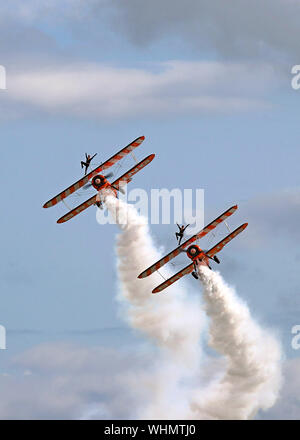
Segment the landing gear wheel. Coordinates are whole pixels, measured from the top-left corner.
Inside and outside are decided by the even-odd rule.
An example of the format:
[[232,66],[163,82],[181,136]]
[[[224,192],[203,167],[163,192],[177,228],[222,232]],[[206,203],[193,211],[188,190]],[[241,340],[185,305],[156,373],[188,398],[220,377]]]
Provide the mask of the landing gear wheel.
[[192,274],[193,277],[198,280],[199,278],[199,277],[196,271],[193,271]]

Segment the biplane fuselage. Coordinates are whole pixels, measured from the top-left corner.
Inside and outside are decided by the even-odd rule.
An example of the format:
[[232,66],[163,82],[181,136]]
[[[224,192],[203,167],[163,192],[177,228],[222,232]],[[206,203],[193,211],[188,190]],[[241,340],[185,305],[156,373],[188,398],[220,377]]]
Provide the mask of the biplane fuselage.
[[100,174],[94,176],[91,182],[92,185],[98,192],[105,189],[110,189],[114,192],[115,196],[117,196],[117,192],[109,182],[106,177]]
[[188,247],[186,251],[188,257],[195,263],[200,263],[209,266],[209,260],[204,251],[197,245],[192,245]]

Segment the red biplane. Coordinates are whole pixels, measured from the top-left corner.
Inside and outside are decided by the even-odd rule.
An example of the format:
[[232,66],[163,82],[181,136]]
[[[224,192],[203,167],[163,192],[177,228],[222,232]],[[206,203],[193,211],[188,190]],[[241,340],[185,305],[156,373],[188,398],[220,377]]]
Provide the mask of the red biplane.
[[104,175],[98,173],[111,167],[130,153],[142,143],[145,138],[146,137],[142,136],[135,140],[99,166],[72,185],[54,197],[43,205],[44,208],[52,207],[81,188],[90,185],[97,190],[97,194],[93,195],[92,197],[73,209],[57,220],[57,223],[64,223],[77,215],[92,205],[96,205],[101,207],[100,194],[102,190],[110,188],[117,197],[117,191],[122,191],[122,185],[129,183],[132,179],[132,176],[149,164],[154,158],[156,154],[151,154],[133,167],[118,179],[111,183],[106,179],[112,175],[111,173]]
[[190,244],[203,237],[210,232],[235,212],[238,208],[236,204],[230,208],[196,234],[168,254],[157,262],[141,273],[137,278],[144,278],[152,274],[182,252],[186,252],[187,255],[193,262],[155,288],[151,293],[157,293],[163,290],[184,276],[190,273],[196,278],[198,278],[197,269],[198,265],[207,265],[210,269],[209,260],[211,259],[218,263],[220,263],[219,259],[215,255],[222,250],[224,246],[228,243],[248,226],[248,223],[244,223],[228,235],[216,245],[208,251],[202,250],[197,244]]

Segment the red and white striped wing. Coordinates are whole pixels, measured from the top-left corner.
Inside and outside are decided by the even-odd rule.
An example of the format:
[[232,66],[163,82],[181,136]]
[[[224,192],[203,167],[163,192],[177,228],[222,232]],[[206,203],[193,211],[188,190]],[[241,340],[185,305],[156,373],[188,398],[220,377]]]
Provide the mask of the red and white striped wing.
[[170,286],[172,284],[178,280],[182,277],[190,273],[194,270],[194,265],[195,264],[191,263],[183,269],[167,280],[155,288],[152,292],[154,294],[159,292]]
[[65,190],[60,193],[44,204],[43,208],[48,208],[55,205],[82,187],[97,174],[106,169],[109,168],[128,154],[142,143],[145,138],[144,136],[141,136],[125,147],[105,162],[82,178]]
[[216,245],[207,252],[205,253],[209,256],[212,257],[223,249],[224,246],[226,245],[234,238],[245,229],[248,225],[248,223],[245,223],[236,229],[222,240]]
[[203,237],[234,213],[238,209],[237,205],[234,205],[209,224],[203,229],[193,236],[167,255],[157,262],[155,263],[139,275],[138,278],[142,278],[146,277],[150,275],[163,266],[179,254],[180,252],[194,241]]
[[115,189],[120,190],[120,184],[122,189],[122,183],[127,184],[125,183],[129,183],[132,179],[133,174],[134,175],[146,166],[154,159],[155,155],[156,154],[151,154],[136,165],[123,175],[111,184]]
[[64,216],[57,220],[57,223],[63,223],[78,215],[80,213],[86,209],[90,206],[96,203],[96,200],[97,194],[92,197],[64,215]]

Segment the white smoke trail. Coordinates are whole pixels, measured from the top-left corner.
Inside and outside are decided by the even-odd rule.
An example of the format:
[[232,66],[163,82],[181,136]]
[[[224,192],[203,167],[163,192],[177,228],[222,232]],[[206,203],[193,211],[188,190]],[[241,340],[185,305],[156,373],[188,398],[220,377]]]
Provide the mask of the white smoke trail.
[[151,380],[151,391],[154,396],[151,404],[146,408],[141,416],[145,418],[183,418],[184,405],[187,412],[188,404],[183,403],[186,399],[184,390],[179,390],[178,385],[185,375],[189,375],[198,368],[201,354],[199,342],[204,322],[198,302],[198,298],[188,297],[181,286],[174,286],[168,289],[168,294],[155,295],[151,294],[152,289],[163,281],[157,273],[148,278],[138,280],[137,275],[161,257],[153,245],[146,220],[138,214],[135,208],[107,194],[104,202],[122,230],[117,239],[118,268],[121,285],[120,299],[126,308],[130,325],[142,332],[164,350],[159,360],[159,369],[154,369],[157,363],[154,359]]
[[205,390],[197,390],[192,407],[195,417],[221,419],[246,419],[254,417],[259,409],[267,409],[274,405],[277,398],[281,384],[281,352],[279,344],[269,331],[263,329],[253,321],[247,306],[238,299],[233,289],[226,285],[219,273],[211,271],[206,267],[201,267],[198,272],[204,287],[203,292],[206,313],[210,317],[209,340],[209,345],[226,358],[227,366],[223,375],[218,382],[211,385]]
[[167,294],[151,295],[152,288],[163,281],[156,273],[145,279],[137,279],[137,275],[160,257],[152,242],[146,221],[133,207],[111,196],[106,196],[105,203],[122,230],[117,240],[118,267],[121,285],[120,299],[126,307],[129,324],[150,338],[161,348],[164,355],[157,358],[151,370],[151,376],[139,377],[140,383],[148,387],[150,403],[140,414],[140,418],[156,418],[245,419],[253,417],[260,408],[267,409],[273,405],[277,397],[281,382],[280,361],[281,354],[279,345],[274,337],[254,322],[246,305],[238,299],[233,289],[226,285],[219,274],[204,267],[199,272],[204,288],[203,295],[206,313],[210,318],[209,345],[226,358],[227,364],[222,376],[205,388],[193,389],[183,389],[181,383],[183,378],[195,375],[200,364],[201,352],[199,341],[203,328],[204,320],[199,305],[194,298],[188,297],[182,288],[182,283],[168,288]]

